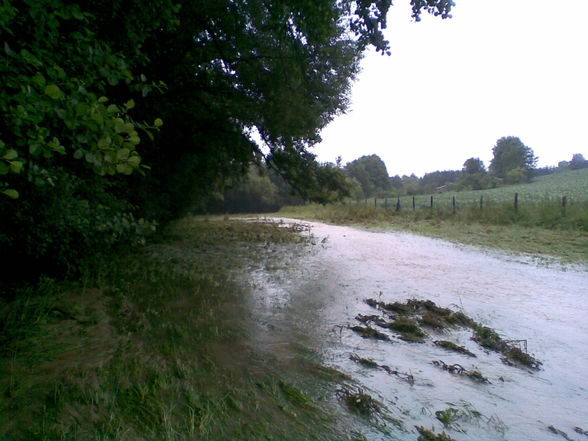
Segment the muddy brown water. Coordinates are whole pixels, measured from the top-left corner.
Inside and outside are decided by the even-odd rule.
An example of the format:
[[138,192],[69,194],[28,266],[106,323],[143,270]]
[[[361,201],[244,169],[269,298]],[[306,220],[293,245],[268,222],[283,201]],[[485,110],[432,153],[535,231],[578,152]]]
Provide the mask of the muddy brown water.
[[[253,265],[241,275],[249,288],[248,313],[254,326],[248,334],[249,344],[274,362],[286,366],[303,352],[315,354],[321,363],[345,373],[354,379],[356,387],[360,387],[383,404],[387,415],[402,422],[402,427],[380,421],[380,428],[359,424],[357,428],[371,440],[417,440],[416,426],[434,427],[437,432],[444,431],[457,440],[506,440],[517,441],[564,440],[563,436],[548,430],[549,425],[566,433],[570,439],[580,440],[588,438],[574,431],[575,426],[588,430],[588,267],[561,265],[554,261],[536,261],[525,256],[493,252],[406,233],[367,231],[355,228],[309,223],[316,244],[302,252],[285,253],[283,249],[275,249],[281,256],[261,267]],[[386,302],[401,301],[413,298],[434,301],[437,305],[462,311],[478,322],[493,328],[505,339],[526,339],[529,352],[544,363],[539,371],[504,365],[497,353],[483,351],[471,338],[471,331],[465,329],[435,333],[428,330],[429,338],[423,344],[402,342],[389,332],[392,342],[364,339],[346,327],[358,324],[355,315],[379,313],[365,303],[365,298],[375,298]],[[468,378],[450,374],[433,365],[435,359],[449,364],[458,363],[467,369],[478,369],[491,383],[479,384]],[[351,353],[415,376],[413,385],[381,370],[368,368],[350,360]],[[477,357],[471,358],[444,350],[431,342],[439,339],[450,340],[471,350]],[[446,428],[435,416],[435,412],[455,408],[457,417]]]

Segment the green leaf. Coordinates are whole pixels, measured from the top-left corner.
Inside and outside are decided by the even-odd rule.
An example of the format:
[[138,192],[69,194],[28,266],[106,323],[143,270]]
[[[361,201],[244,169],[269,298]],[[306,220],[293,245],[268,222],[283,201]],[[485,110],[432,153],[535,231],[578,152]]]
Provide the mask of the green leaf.
[[17,190],[11,189],[7,189],[2,191],[5,195],[13,199],[17,199],[19,198],[19,194]]
[[103,149],[105,149],[111,145],[111,138],[108,136],[106,136],[99,139],[97,144],[98,148]]
[[50,84],[45,87],[45,94],[49,96],[50,98],[55,99],[59,99],[63,95],[61,90],[58,86],[54,84]]
[[138,167],[141,161],[141,159],[139,156],[135,155],[136,156],[130,156],[132,157],[128,158],[128,164],[129,164],[134,168]]
[[130,165],[126,164],[119,164],[116,166],[116,170],[120,173],[127,175],[129,175],[132,173],[133,169]]
[[140,143],[140,139],[137,135],[134,135],[130,136],[128,141],[133,145],[136,145]]
[[20,173],[23,167],[23,162],[19,161],[11,161],[10,163],[10,167],[11,171],[18,174],[19,173]]
[[17,151],[13,149],[9,149],[4,155],[2,158],[2,159],[9,160],[17,159],[18,155]]
[[104,103],[108,101],[108,98],[104,96],[101,96],[98,100],[99,103]]
[[74,156],[75,159],[81,159],[84,155],[84,153],[82,149],[79,149],[75,151],[73,156]]
[[4,175],[8,173],[10,170],[9,166],[5,163],[4,162],[0,162],[0,175]]
[[110,113],[115,113],[119,111],[118,106],[114,105],[115,104],[110,104],[107,108],[107,112]]
[[154,126],[157,127],[161,127],[163,124],[163,122],[161,118],[156,118],[154,122]]
[[124,160],[128,159],[130,154],[130,150],[126,148],[121,148],[123,149],[118,150],[116,155],[118,160]]
[[130,110],[131,108],[132,110],[135,106],[135,103],[133,99],[130,99],[126,104],[125,102],[125,107]]

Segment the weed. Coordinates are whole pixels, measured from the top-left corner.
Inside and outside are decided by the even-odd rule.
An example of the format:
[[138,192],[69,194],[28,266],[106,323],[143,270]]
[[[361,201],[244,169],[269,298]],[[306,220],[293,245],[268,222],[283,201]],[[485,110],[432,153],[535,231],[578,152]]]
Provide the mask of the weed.
[[359,334],[363,338],[372,338],[377,340],[388,341],[391,339],[386,335],[368,326],[354,326],[349,328]]
[[476,357],[476,355],[464,347],[449,341],[438,340],[433,342],[436,345],[448,350],[466,355],[472,357]]
[[427,429],[421,426],[416,426],[417,431],[419,432],[419,436],[418,441],[456,441],[448,435],[443,432],[440,434],[435,434],[435,432]]
[[354,392],[344,388],[336,390],[338,397],[346,404],[347,408],[353,412],[355,412],[367,417],[377,414],[381,412],[381,408],[377,401],[375,400],[361,389]]

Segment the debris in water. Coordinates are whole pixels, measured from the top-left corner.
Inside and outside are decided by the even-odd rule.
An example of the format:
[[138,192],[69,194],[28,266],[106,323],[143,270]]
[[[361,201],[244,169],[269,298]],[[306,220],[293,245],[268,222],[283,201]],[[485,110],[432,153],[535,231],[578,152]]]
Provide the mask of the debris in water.
[[[387,303],[375,299],[369,298],[364,301],[372,307],[385,312],[394,312],[396,316],[390,316],[393,321],[389,322],[376,315],[359,315],[355,318],[363,323],[371,322],[378,326],[394,330],[400,334],[400,339],[410,342],[423,342],[427,334],[418,325],[440,330],[451,327],[463,327],[473,329],[472,339],[484,348],[504,354],[501,359],[505,364],[513,366],[525,366],[535,370],[539,370],[542,363],[527,352],[527,340],[503,340],[495,330],[477,323],[462,312],[440,307],[430,300],[409,299],[404,303],[399,302]],[[470,356],[476,356],[465,348],[446,341],[437,341],[433,343],[450,350]]]
[[372,338],[385,341],[390,341],[390,338],[386,335],[368,326],[354,326],[349,328],[359,334],[363,338]]
[[574,431],[577,433],[581,434],[588,437],[588,431],[584,430],[581,428],[576,426],[575,428],[574,426]]
[[351,354],[350,359],[366,367],[371,368],[380,368],[387,372],[388,374],[396,376],[402,380],[405,381],[411,385],[414,385],[414,378],[412,374],[401,372],[397,370],[393,369],[386,365],[381,365],[370,359],[363,358],[355,354]]
[[[526,352],[506,341],[501,338],[495,331],[488,327],[477,325],[474,329],[474,334],[471,339],[475,341],[481,346],[494,351],[502,353],[505,356],[500,359],[506,364],[512,366],[519,365],[523,365],[536,370],[540,369],[542,363]],[[516,340],[516,342],[525,341],[525,347],[526,345],[526,340]]]
[[476,357],[476,355],[464,347],[456,344],[452,342],[443,340],[437,340],[433,342],[434,344],[448,350],[466,355],[472,357]]
[[548,427],[549,431],[550,431],[555,434],[562,436],[564,438],[569,441],[575,441],[566,434],[568,433],[563,432],[563,431],[556,428],[552,425]]
[[459,364],[448,365],[441,360],[432,361],[432,364],[450,373],[460,375],[466,376],[478,382],[483,383],[490,383],[490,381],[485,377],[477,370],[468,370]]
[[435,432],[427,429],[421,426],[415,426],[420,435],[417,441],[456,441],[448,435],[443,432],[440,434],[435,434]]
[[366,324],[371,322],[380,327],[392,330],[400,334],[399,338],[405,341],[412,342],[423,342],[426,335],[418,326],[417,322],[413,319],[402,316],[398,317],[396,320],[389,322],[376,315],[364,315],[358,314],[355,319],[365,324]]
[[356,392],[352,392],[344,388],[336,391],[338,397],[345,402],[346,406],[352,411],[365,416],[370,416],[375,413],[380,413],[381,410],[379,404],[369,395],[364,392],[361,388]]

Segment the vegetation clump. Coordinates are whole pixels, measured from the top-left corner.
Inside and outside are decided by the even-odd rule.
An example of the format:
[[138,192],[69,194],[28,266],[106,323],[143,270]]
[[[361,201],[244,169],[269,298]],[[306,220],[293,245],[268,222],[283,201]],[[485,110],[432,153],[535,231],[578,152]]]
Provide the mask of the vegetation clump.
[[[505,356],[500,359],[505,363],[515,366],[525,366],[535,370],[539,369],[542,363],[526,352],[526,340],[503,340],[495,330],[477,323],[461,311],[453,311],[447,308],[440,307],[430,300],[424,300],[410,299],[403,303],[399,302],[387,303],[373,299],[366,299],[365,302],[372,307],[384,311],[396,313],[392,322],[388,322],[376,315],[359,315],[355,318],[363,323],[372,322],[381,327],[389,328],[399,333],[402,340],[413,342],[423,342],[426,334],[418,325],[424,326],[438,330],[442,330],[452,327],[463,327],[473,329],[472,339],[484,348],[501,353]],[[435,341],[434,344],[449,350],[469,356],[475,356],[472,352],[449,341]],[[525,351],[512,343],[525,342]]]
[[476,355],[463,346],[460,346],[452,342],[443,340],[435,340],[434,344],[447,350],[448,350],[466,355],[472,357],[476,357]]
[[388,336],[368,326],[354,326],[349,328],[359,334],[363,338],[372,338],[378,340],[389,341],[390,339]]
[[426,335],[419,327],[416,321],[412,319],[405,317],[400,317],[389,324],[389,328],[396,331],[400,334],[400,339],[411,342],[423,342]]
[[410,385],[414,385],[414,377],[412,374],[401,372],[397,370],[393,369],[386,365],[381,365],[370,359],[362,358],[355,354],[351,354],[350,359],[366,367],[371,368],[380,368],[387,372],[388,374],[396,376],[404,381],[408,382]]
[[417,431],[419,432],[419,436],[418,441],[454,441],[456,440],[443,432],[440,434],[435,434],[435,432],[427,429],[421,426],[416,426]]
[[477,370],[468,370],[459,364],[456,363],[451,365],[447,364],[441,360],[434,360],[432,364],[450,373],[469,377],[473,380],[482,383],[490,383],[490,381],[485,377]]
[[526,352],[506,341],[501,338],[495,331],[488,327],[477,325],[474,329],[473,340],[483,347],[502,354],[505,356],[500,359],[506,364],[515,365],[522,365],[535,370],[539,370],[542,363]]
[[348,391],[350,390],[343,388],[338,390],[337,391],[337,395],[346,405],[349,410],[368,417],[376,413],[380,413],[381,411],[380,405],[369,395],[359,388],[357,392]]

